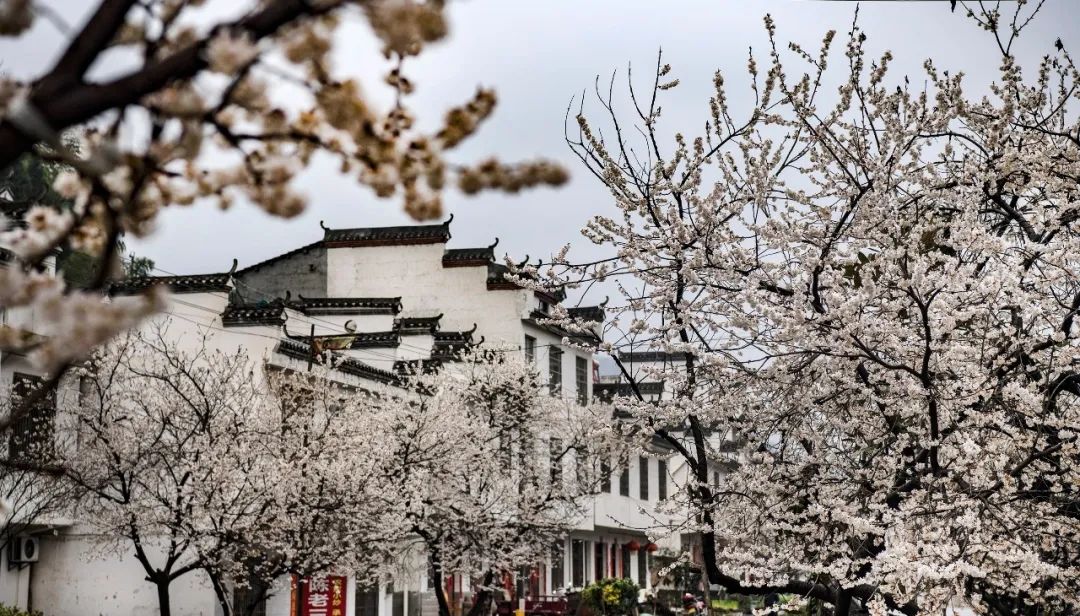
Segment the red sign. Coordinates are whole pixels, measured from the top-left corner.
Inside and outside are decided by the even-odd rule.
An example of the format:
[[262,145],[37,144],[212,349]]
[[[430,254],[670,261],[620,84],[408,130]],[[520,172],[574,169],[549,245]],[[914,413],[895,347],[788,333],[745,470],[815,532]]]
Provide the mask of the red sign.
[[322,577],[304,578],[300,581],[298,593],[294,594],[294,600],[299,595],[302,616],[345,616],[346,600],[346,578],[342,576],[327,575]]

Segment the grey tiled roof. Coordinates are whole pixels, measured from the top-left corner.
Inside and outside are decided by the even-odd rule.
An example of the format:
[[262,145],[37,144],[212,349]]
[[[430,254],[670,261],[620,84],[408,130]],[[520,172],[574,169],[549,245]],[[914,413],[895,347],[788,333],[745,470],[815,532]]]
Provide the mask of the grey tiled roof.
[[379,298],[352,298],[346,297],[324,298],[312,298],[301,296],[299,300],[292,300],[288,306],[309,315],[341,315],[364,314],[396,314],[402,309],[401,297]]
[[333,229],[325,228],[323,243],[328,247],[341,247],[445,243],[450,239],[449,220],[444,223],[433,225],[413,225],[386,227],[377,227],[342,229]]
[[[335,365],[336,369],[348,374],[387,384],[400,384],[400,379],[398,375],[388,371],[379,369],[360,361],[350,358],[344,358]],[[283,340],[278,343],[277,352],[297,359],[306,360],[311,357],[311,347],[306,344],[292,340]]]
[[152,276],[128,278],[117,281],[112,284],[109,291],[111,295],[130,295],[140,293],[150,288],[158,286],[166,286],[174,293],[228,292],[231,288],[230,283],[231,273],[217,273],[211,274],[180,276]]
[[477,265],[482,266],[492,262],[494,259],[494,245],[481,248],[458,248],[445,250],[441,261],[444,267],[456,267]]
[[350,345],[351,349],[370,348],[387,348],[399,346],[401,339],[399,333],[395,331],[390,331],[386,332],[366,332],[352,335],[352,341]]
[[567,309],[568,315],[572,318],[584,321],[593,322],[603,322],[605,317],[605,311],[603,307],[599,306],[588,306],[584,307],[572,307]]
[[431,334],[437,331],[440,325],[441,315],[426,317],[406,317],[395,319],[394,325],[394,329],[403,334]]
[[280,300],[272,302],[260,302],[252,304],[229,304],[222,315],[222,322],[224,326],[275,325],[282,325],[286,319],[284,312],[284,304]]

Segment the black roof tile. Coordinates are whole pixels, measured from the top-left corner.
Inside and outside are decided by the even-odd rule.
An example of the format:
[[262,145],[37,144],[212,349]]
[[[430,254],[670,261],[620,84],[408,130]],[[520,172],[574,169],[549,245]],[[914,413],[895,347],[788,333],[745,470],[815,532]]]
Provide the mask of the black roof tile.
[[346,297],[322,298],[313,298],[300,296],[300,299],[289,302],[289,307],[300,311],[307,315],[342,315],[365,314],[397,314],[402,308],[401,297],[379,298],[350,298]]
[[406,317],[395,319],[394,325],[394,329],[404,334],[432,334],[439,330],[440,322],[443,315],[440,314],[436,316],[426,317]]
[[444,267],[483,266],[488,264],[494,261],[494,249],[498,242],[497,237],[495,243],[489,246],[480,248],[458,248],[445,250],[443,255],[442,262]]
[[[336,369],[348,374],[387,384],[400,384],[400,377],[396,374],[375,367],[352,358],[342,358],[335,366]],[[278,345],[277,352],[290,357],[305,360],[311,358],[311,349],[310,345],[293,340],[281,340]]]
[[331,229],[324,227],[324,236],[323,243],[328,247],[341,247],[446,243],[451,237],[449,227],[452,218],[443,223],[434,225],[414,225],[341,229]]
[[152,276],[128,278],[113,282],[109,289],[110,295],[128,295],[137,294],[156,286],[166,286],[174,293],[188,293],[227,292],[231,290],[230,280],[231,273],[210,274],[181,276]]
[[572,307],[567,309],[568,315],[572,318],[584,321],[602,323],[605,318],[605,311],[603,307],[599,306],[587,306],[585,307]]
[[284,303],[279,300],[272,302],[260,302],[249,304],[229,304],[222,315],[222,322],[224,326],[281,325],[287,320],[284,311]]

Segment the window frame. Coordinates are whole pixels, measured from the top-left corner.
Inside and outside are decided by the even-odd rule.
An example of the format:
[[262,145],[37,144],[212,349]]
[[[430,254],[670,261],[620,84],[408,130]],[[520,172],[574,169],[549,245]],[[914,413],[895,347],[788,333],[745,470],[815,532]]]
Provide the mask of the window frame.
[[530,363],[535,364],[536,360],[536,344],[537,340],[536,337],[526,334],[524,337],[524,348],[526,360]]
[[562,361],[564,353],[562,349],[556,346],[549,347],[548,366],[548,373],[549,379],[548,386],[550,395],[561,395],[562,391]]
[[583,406],[588,404],[588,363],[584,357],[579,356],[575,356],[575,380],[577,401],[579,405]]
[[649,467],[648,458],[644,456],[639,456],[639,497],[641,500],[648,501],[650,496],[649,475]]

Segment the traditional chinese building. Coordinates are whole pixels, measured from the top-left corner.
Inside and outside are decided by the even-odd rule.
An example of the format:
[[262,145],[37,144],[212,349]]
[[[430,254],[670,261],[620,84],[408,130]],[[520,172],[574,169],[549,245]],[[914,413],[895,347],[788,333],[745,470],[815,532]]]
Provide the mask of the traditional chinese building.
[[[552,394],[583,405],[592,399],[596,366],[592,354],[563,344],[565,332],[542,321],[563,297],[521,288],[508,278],[509,268],[496,258],[497,240],[484,247],[451,247],[451,224],[323,230],[323,238],[258,263],[207,274],[158,276],[124,280],[110,290],[115,302],[159,284],[173,292],[165,313],[171,337],[196,344],[207,331],[218,348],[244,347],[250,355],[265,358],[267,366],[301,370],[322,351],[337,355],[336,378],[355,386],[396,384],[402,372],[452,361],[461,348],[482,344],[522,353],[537,369]],[[504,580],[508,596],[519,598],[556,595],[603,577],[629,577],[645,588],[652,583],[651,552],[657,548],[644,531],[654,525],[650,508],[671,489],[666,449],[656,448],[614,471],[610,483],[566,539],[553,547],[550,559]],[[116,615],[150,613],[157,608],[153,585],[144,582],[138,565],[120,551],[103,551],[100,538],[74,520],[42,520],[19,531],[38,539],[39,552],[33,561],[14,563],[6,551],[0,564],[0,603],[43,610],[46,616],[76,616],[100,612]],[[345,574],[344,616],[423,616],[438,614],[432,584],[443,584],[456,609],[468,604],[472,591],[469,580],[459,575],[432,581],[421,566],[411,575],[375,588],[357,588],[353,577]],[[181,581],[174,593],[174,615],[211,614],[219,609],[210,586],[195,575]],[[33,371],[17,358],[0,358],[0,379],[33,378]],[[286,591],[272,597],[265,608],[268,616],[286,616],[299,598]],[[605,317],[601,306],[570,307],[572,315],[600,325]],[[43,410],[63,430],[63,404],[54,402],[54,408]]]

